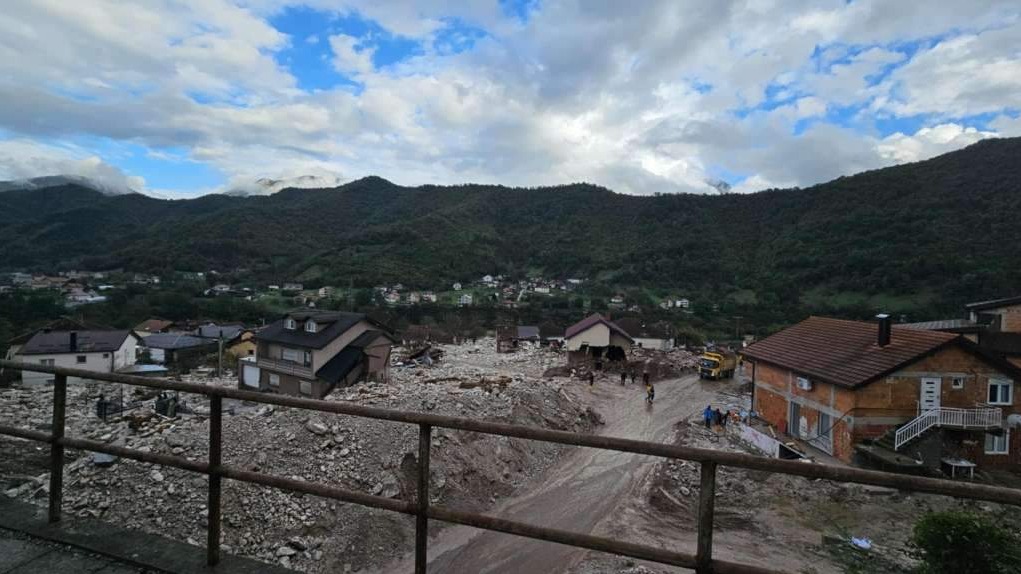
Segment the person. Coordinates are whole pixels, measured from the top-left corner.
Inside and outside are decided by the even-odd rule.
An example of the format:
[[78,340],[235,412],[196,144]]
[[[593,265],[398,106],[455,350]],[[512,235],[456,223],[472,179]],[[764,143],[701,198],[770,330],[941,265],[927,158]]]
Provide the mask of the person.
[[593,386],[594,384],[594,373],[590,371],[588,376],[589,378],[589,382],[590,386]]
[[654,386],[650,383],[646,384],[647,394],[647,400],[650,404],[654,401],[655,395],[655,391]]
[[713,411],[711,405],[707,405],[703,413],[705,426],[707,429],[711,428],[711,424],[713,416]]
[[723,416],[722,413],[718,407],[715,410],[714,415],[715,421],[717,426],[722,426],[722,420]]
[[725,429],[727,425],[728,419],[729,419],[731,415],[730,414],[729,408],[721,417],[721,426]]
[[642,377],[643,377],[643,381],[646,386],[650,386],[650,376],[648,372],[649,371],[644,371]]
[[620,376],[620,383],[623,387],[626,383],[626,373],[625,371],[621,371]]
[[636,384],[636,374],[635,370],[632,369],[630,374],[631,382],[632,384]]

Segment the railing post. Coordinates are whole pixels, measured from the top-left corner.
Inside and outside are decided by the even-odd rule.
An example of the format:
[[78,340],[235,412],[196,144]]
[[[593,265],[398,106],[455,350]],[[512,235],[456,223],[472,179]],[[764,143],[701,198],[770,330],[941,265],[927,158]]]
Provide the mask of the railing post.
[[61,520],[63,479],[64,448],[60,441],[65,435],[65,423],[67,379],[66,375],[56,374],[54,381],[53,403],[51,431],[53,441],[50,450],[50,471],[48,519],[50,523],[55,523]]
[[711,461],[701,462],[700,487],[698,514],[698,531],[696,557],[696,574],[712,574],[712,545],[716,474],[716,463]]
[[419,443],[416,528],[415,561],[415,574],[426,574],[428,561],[427,554],[428,519],[427,514],[429,503],[429,477],[431,434],[431,425],[425,424],[420,424]]
[[219,561],[221,517],[221,476],[222,452],[221,448],[222,408],[222,397],[213,394],[210,398],[209,438],[209,457],[210,473],[208,479],[208,492],[207,555],[207,564],[214,567]]

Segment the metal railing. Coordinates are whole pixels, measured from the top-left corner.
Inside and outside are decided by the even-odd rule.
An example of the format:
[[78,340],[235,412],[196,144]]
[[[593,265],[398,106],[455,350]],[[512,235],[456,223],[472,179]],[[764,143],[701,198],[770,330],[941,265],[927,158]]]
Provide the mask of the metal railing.
[[255,362],[255,366],[276,372],[307,378],[313,378],[314,375],[311,367],[289,361],[258,357]]
[[1002,422],[1002,411],[998,408],[980,408],[970,409],[946,407],[938,407],[926,411],[911,421],[896,430],[894,444],[895,450],[926,432],[933,427],[947,427],[963,429],[989,429],[1001,426]]
[[[133,460],[163,465],[208,475],[207,562],[213,566],[220,560],[221,486],[223,478],[283,489],[416,516],[415,573],[424,574],[427,569],[427,537],[429,520],[436,520],[692,569],[701,574],[778,574],[777,570],[713,558],[713,524],[717,467],[721,466],[888,487],[1021,506],[1021,490],[892,473],[768,458],[754,455],[552,430],[449,416],[396,410],[167,380],[28,364],[0,360],[0,367],[55,374],[51,433],[0,424],[0,434],[50,443],[49,522],[58,522],[61,517],[64,451],[67,447],[109,454]],[[429,505],[429,463],[432,431],[434,427],[691,461],[701,464],[695,554],[540,526],[484,514],[466,512]],[[222,402],[224,398],[419,425],[419,458],[416,501],[395,500],[337,487],[250,471],[221,461]],[[107,444],[102,442],[65,436],[67,377],[74,377],[210,396],[208,462],[193,461],[182,457],[148,452]]]

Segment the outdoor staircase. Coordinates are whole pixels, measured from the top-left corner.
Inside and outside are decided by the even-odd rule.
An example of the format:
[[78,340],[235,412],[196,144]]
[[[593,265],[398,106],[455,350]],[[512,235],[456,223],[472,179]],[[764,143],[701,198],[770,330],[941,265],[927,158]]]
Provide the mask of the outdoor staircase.
[[924,412],[914,419],[877,439],[874,443],[894,451],[898,450],[903,446],[922,435],[929,430],[936,427],[962,429],[986,430],[1000,427],[1002,423],[1002,411],[998,408],[978,408],[970,409],[943,407],[938,407]]

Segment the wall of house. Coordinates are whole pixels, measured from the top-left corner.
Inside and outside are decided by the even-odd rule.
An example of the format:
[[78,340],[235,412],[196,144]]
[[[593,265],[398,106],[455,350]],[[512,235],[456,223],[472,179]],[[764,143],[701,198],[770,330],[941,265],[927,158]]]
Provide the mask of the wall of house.
[[352,341],[366,331],[375,328],[369,321],[362,320],[336,338],[321,349],[313,350],[312,366],[313,372],[317,371],[342,350]]
[[572,336],[566,340],[566,349],[569,351],[576,351],[581,349],[585,345],[592,347],[604,347],[610,345],[610,337],[611,331],[607,325],[600,323]]
[[[303,379],[290,375],[279,373],[274,373],[265,369],[261,369],[260,376],[260,385],[259,390],[289,395],[298,397],[315,398],[323,398],[330,389],[328,384],[320,380],[311,380],[312,392],[309,396],[300,392],[301,381],[309,379]],[[279,376],[280,380],[279,386],[274,387],[269,384],[270,374],[275,374]],[[242,386],[241,388],[251,388]]]
[[[96,353],[54,354],[26,355],[17,355],[14,360],[32,364],[40,364],[45,360],[52,359],[56,367],[72,368],[104,373],[112,372],[113,358],[111,352],[98,352]],[[41,385],[52,382],[55,376],[48,373],[22,371],[22,383],[26,385]],[[69,384],[81,382],[81,378],[72,377],[68,378]],[[77,356],[84,356],[86,360],[84,363],[78,363]]]
[[365,374],[367,378],[376,381],[383,382],[389,380],[389,366],[391,350],[391,343],[386,337],[380,336],[377,340],[365,347],[366,361],[367,366]]
[[976,320],[979,313],[989,315],[1000,315],[1000,330],[1004,332],[1021,332],[1021,304],[1017,304],[993,309],[984,310],[978,313],[972,311],[970,314],[972,320]]

